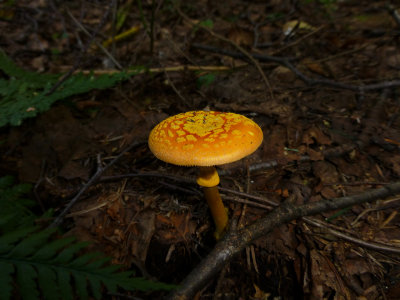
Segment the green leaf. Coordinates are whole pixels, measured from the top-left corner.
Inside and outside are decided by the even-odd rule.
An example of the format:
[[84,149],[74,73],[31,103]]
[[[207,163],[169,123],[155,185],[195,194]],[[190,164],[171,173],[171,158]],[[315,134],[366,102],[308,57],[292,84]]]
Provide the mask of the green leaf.
[[202,21],[197,25],[202,26],[212,29],[214,25],[213,21],[211,19],[207,19]]
[[[92,262],[86,265],[87,269],[92,270],[100,269],[105,263],[110,261],[111,259],[108,257],[102,257],[104,258],[99,258]],[[100,253],[99,255],[101,255]]]
[[207,87],[212,84],[215,80],[216,76],[213,74],[205,74],[207,75],[200,76],[197,80],[197,84],[198,88],[203,87]]
[[90,262],[92,260],[99,257],[101,254],[97,252],[93,253],[87,253],[82,255],[67,265],[70,267],[72,267],[78,269],[84,266]]
[[87,282],[86,277],[77,272],[74,272],[72,275],[74,279],[75,286],[77,295],[82,299],[87,299],[88,297],[87,286],[86,282]]
[[0,69],[10,77],[7,79],[0,78],[0,127],[10,124],[15,126],[20,125],[25,118],[33,117],[40,113],[48,110],[54,102],[76,95],[88,92],[94,89],[104,89],[109,88],[137,73],[136,71],[132,72],[123,72],[112,74],[104,74],[96,77],[92,75],[75,74],[66,79],[55,91],[49,93],[52,88],[64,75],[40,74],[23,70],[17,66],[8,58],[4,52],[0,51]]
[[44,298],[50,300],[59,299],[60,297],[59,289],[56,283],[56,275],[54,271],[55,270],[53,270],[47,266],[38,266],[38,282],[41,290],[42,290]]
[[19,243],[9,254],[9,256],[20,258],[21,257],[26,257],[30,255],[36,251],[38,246],[45,244],[45,243],[52,234],[56,229],[52,228],[54,229],[47,229],[39,232],[26,238]]
[[92,292],[95,298],[96,299],[100,299],[102,294],[101,292],[102,288],[101,283],[99,279],[95,277],[92,277],[90,281],[90,284]]
[[57,252],[66,246],[70,244],[72,244],[70,243],[76,239],[73,237],[67,237],[69,238],[58,239],[48,244],[45,244],[44,247],[37,251],[31,259],[33,260],[42,261],[50,260],[57,255]]
[[59,286],[62,297],[62,299],[67,300],[73,300],[73,295],[74,295],[71,284],[71,279],[70,272],[66,272],[64,269],[58,268],[57,271],[57,278],[58,286]]
[[62,264],[66,264],[71,261],[75,253],[84,248],[90,243],[86,242],[81,242],[72,245],[67,248],[66,248],[54,259],[49,262],[53,263]]
[[29,227],[27,228],[22,228],[8,233],[1,236],[0,237],[0,254],[3,254],[8,252],[15,247],[14,243],[18,242],[20,240],[36,230],[37,230],[37,227]]
[[37,285],[35,279],[37,278],[37,274],[33,267],[32,266],[28,264],[18,263],[17,266],[17,277],[18,291],[21,295],[24,300],[34,300],[39,299],[39,293],[37,287]]
[[10,263],[0,261],[0,299],[9,299],[11,298],[12,286],[12,279],[11,275],[14,271],[14,266]]
[[[38,219],[25,205],[21,198],[26,190],[25,185],[13,185],[12,177],[2,177],[0,181],[0,186],[5,194],[13,195],[15,205],[13,210],[9,210],[7,213],[0,211],[0,299],[10,300],[13,296],[18,299],[63,299],[72,300],[77,298],[86,299],[90,296],[97,299],[101,298],[105,289],[109,292],[116,292],[119,287],[128,290],[140,290],[147,291],[157,289],[169,289],[173,286],[153,282],[140,278],[135,278],[133,272],[119,272],[120,266],[109,265],[110,258],[104,257],[100,252],[81,254],[89,243],[85,242],[76,243],[72,237],[55,239],[56,228],[39,230],[39,227],[31,225]],[[21,215],[21,210],[27,210],[33,217],[30,222],[19,222]],[[8,198],[0,195],[0,206],[8,201]]]

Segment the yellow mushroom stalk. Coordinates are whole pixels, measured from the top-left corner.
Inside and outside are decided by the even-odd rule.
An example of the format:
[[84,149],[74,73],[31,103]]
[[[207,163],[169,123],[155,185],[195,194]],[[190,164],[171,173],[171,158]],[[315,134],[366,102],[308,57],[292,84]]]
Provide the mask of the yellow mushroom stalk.
[[237,114],[212,111],[191,111],[170,117],[158,124],[151,132],[149,138],[149,146],[154,155],[161,160],[177,165],[188,166],[199,166],[200,170],[197,183],[203,187],[206,199],[216,226],[215,235],[217,239],[225,233],[228,222],[228,215],[218,191],[219,177],[214,166],[234,162],[254,152],[261,145],[263,138],[263,133],[259,126],[253,121],[244,116]]

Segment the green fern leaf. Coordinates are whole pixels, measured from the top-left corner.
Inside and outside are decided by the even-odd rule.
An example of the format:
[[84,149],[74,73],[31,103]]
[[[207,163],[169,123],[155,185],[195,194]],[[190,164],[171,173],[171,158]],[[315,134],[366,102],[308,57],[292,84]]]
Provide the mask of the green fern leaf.
[[156,290],[170,290],[174,288],[175,288],[175,286],[168,284],[157,282],[153,282],[148,280],[144,278],[134,278],[133,280],[126,277],[127,276],[123,277],[116,276],[115,281],[119,283],[117,284],[121,287],[126,290],[132,291],[139,290],[145,291]]
[[24,300],[34,300],[39,299],[39,293],[36,282],[37,274],[35,270],[32,265],[28,264],[21,263],[17,263],[17,283],[20,288],[19,291],[21,295]]
[[75,286],[77,295],[82,299],[86,299],[88,298],[87,283],[87,279],[85,276],[78,272],[74,272],[72,275],[74,279]]
[[25,237],[29,234],[37,230],[37,227],[29,227],[27,228],[22,228],[8,233],[1,236],[0,237],[0,254],[4,254],[10,251],[16,246],[13,244]]
[[[27,184],[22,184],[14,185],[14,178],[11,176],[5,176],[0,178],[0,220],[2,220],[6,217],[10,217],[10,215],[13,215],[12,222],[6,221],[3,225],[3,221],[0,224],[0,230],[8,231],[12,229],[21,224],[31,224],[36,217],[29,208],[34,207],[35,203],[31,200],[24,198],[25,195],[29,193],[31,189],[31,185]],[[8,228],[4,228],[4,224],[7,224]]]
[[72,289],[70,273],[66,272],[65,271],[61,269],[57,269],[56,274],[57,272],[57,282],[60,289],[61,298],[65,300],[73,300],[74,296],[74,293]]
[[50,263],[59,264],[66,264],[71,261],[75,254],[80,250],[88,246],[90,244],[87,242],[79,242],[81,243],[76,243],[72,245],[71,245],[67,248],[66,248],[58,254],[56,258],[50,261]]
[[86,269],[91,270],[95,270],[101,268],[103,265],[111,260],[112,259],[108,257],[105,257],[97,259],[95,261],[91,262],[90,263],[86,265]]
[[87,76],[82,74],[73,75],[63,82],[59,88],[48,96],[48,94],[51,89],[63,75],[38,74],[26,71],[18,67],[6,56],[4,52],[0,51],[0,69],[10,77],[9,79],[0,79],[0,127],[10,124],[15,126],[20,125],[25,118],[33,117],[40,113],[48,110],[54,102],[67,98],[71,96],[88,92],[94,89],[105,89],[113,86],[120,81],[125,80],[141,71],[138,67],[135,71],[116,73],[110,75],[106,74],[95,77],[91,75]]
[[16,245],[14,249],[7,255],[10,257],[14,257],[18,258],[27,257],[31,255],[36,251],[39,246],[43,246],[45,243],[54,232],[56,229],[52,228],[54,229],[48,229],[41,231],[26,238]]
[[77,269],[81,268],[85,266],[91,261],[95,259],[100,257],[101,253],[97,252],[93,252],[91,253],[87,253],[80,256],[79,257],[68,264],[66,265],[72,268]]
[[44,298],[49,300],[58,299],[59,297],[59,289],[57,283],[56,285],[56,281],[57,279],[56,274],[53,269],[46,266],[39,266],[37,267],[38,275],[38,282],[40,287],[43,291]]
[[11,275],[14,271],[14,267],[11,263],[3,262],[0,261],[0,271],[1,269],[0,276],[0,299],[3,300],[9,299],[11,298],[12,286],[12,279]]
[[[120,288],[127,290],[141,290],[170,289],[174,286],[149,281],[142,278],[135,278],[133,272],[119,272],[119,266],[109,265],[110,258],[106,258],[99,253],[89,253],[82,255],[78,254],[89,244],[84,242],[76,243],[74,238],[70,237],[58,239],[54,239],[56,229],[39,230],[30,217],[29,222],[16,222],[15,219],[22,215],[20,209],[27,209],[28,202],[21,201],[24,205],[16,205],[14,211],[8,214],[0,214],[0,300],[10,300],[13,296],[24,299],[62,299],[71,300],[76,298],[87,299],[90,295],[99,300],[106,290],[114,294]],[[0,190],[5,194],[11,195],[15,204],[20,204],[20,199],[27,190],[23,185],[12,185],[12,179],[8,177],[0,179]],[[0,196],[0,206],[10,199]]]
[[[51,236],[54,230],[45,230],[32,233],[32,228],[21,230],[16,229],[17,234],[12,232],[0,237],[0,241],[7,241],[9,251],[5,253],[0,253],[0,266],[7,266],[0,268],[1,282],[5,282],[10,286],[11,277],[16,273],[16,279],[17,291],[23,299],[37,299],[41,297],[48,299],[73,299],[75,294],[83,299],[89,298],[89,286],[92,295],[96,299],[100,299],[104,288],[110,292],[116,292],[119,287],[128,290],[141,290],[172,289],[171,285],[152,282],[142,278],[134,278],[132,272],[118,272],[119,267],[106,265],[110,258],[101,257],[99,253],[88,253],[77,257],[77,253],[87,243],[73,243],[73,238],[65,238],[50,242]],[[4,299],[9,299],[10,292],[8,288]],[[10,244],[15,247],[9,249]],[[73,281],[74,290],[71,286]]]
[[34,261],[41,261],[50,260],[56,256],[59,250],[70,244],[76,239],[73,237],[67,237],[69,238],[57,239],[52,242],[48,244],[44,245],[44,247],[40,249],[33,255],[31,259]]
[[91,281],[90,279],[90,284],[92,293],[95,298],[96,299],[100,299],[102,292],[101,294],[102,289],[101,282],[98,278],[94,277],[92,277]]

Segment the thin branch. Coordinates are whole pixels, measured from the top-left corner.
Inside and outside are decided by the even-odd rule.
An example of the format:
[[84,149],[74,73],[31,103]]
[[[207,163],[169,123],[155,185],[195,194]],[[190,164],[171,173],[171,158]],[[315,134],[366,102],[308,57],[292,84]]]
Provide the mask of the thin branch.
[[317,221],[317,220],[313,218],[303,217],[302,220],[307,223],[319,228],[321,228],[331,234],[342,239],[347,241],[373,250],[389,252],[400,254],[400,248],[398,247],[394,247],[389,245],[385,245],[381,243],[372,242],[368,241],[365,241],[343,233],[337,230],[327,227],[324,223],[324,222]]
[[287,203],[281,205],[256,222],[236,232],[228,232],[224,238],[216,244],[215,248],[211,251],[207,257],[202,260],[196,268],[192,270],[188,276],[184,279],[179,288],[170,295],[170,299],[192,299],[196,292],[198,291],[218,273],[227,263],[247,246],[255,240],[260,237],[267,234],[278,226],[296,219],[303,217],[317,214],[328,211],[339,209],[358,204],[374,201],[378,199],[382,199],[395,194],[400,193],[400,181],[378,189],[368,191],[361,194],[347,197],[329,199],[305,204],[297,206]]
[[[97,47],[99,47],[104,53],[114,64],[118,69],[122,70],[123,68],[120,64],[108,50],[99,42],[93,39],[92,38],[91,43],[93,40]],[[73,21],[88,37],[92,37],[92,36],[80,22],[71,14],[69,10],[67,10],[67,12],[70,17]]]
[[55,219],[50,225],[49,227],[55,227],[61,224],[65,216],[73,206],[79,199],[82,194],[100,178],[101,175],[113,165],[127,152],[139,146],[144,144],[146,142],[140,141],[134,141],[133,143],[124,150],[107,165],[103,168],[101,168],[99,163],[98,168],[96,172],[90,179],[81,189],[77,194],[68,204],[64,209]]
[[197,24],[192,21],[188,16],[183,13],[178,5],[175,5],[175,8],[179,15],[188,22],[192,27],[197,26],[208,32],[209,34],[218,39],[227,43],[228,43],[234,47],[245,57],[255,66],[257,70],[260,74],[263,79],[264,82],[270,93],[271,98],[274,99],[274,96],[273,91],[268,79],[267,78],[258,61],[247,51],[242,47],[231,40],[215,32],[209,28],[200,24]]
[[[168,67],[153,68],[133,69],[130,70],[135,71],[135,74],[154,73],[170,72],[191,71],[207,71],[218,72],[229,71],[233,69],[226,66],[204,66],[184,65]],[[120,70],[110,69],[99,69],[95,70],[85,70],[79,71],[83,74],[95,74],[93,75],[111,74],[120,73]]]
[[[331,234],[337,237],[364,247],[369,249],[400,253],[400,248],[390,246],[370,241],[365,241],[352,236],[351,233],[346,234],[341,231],[335,230],[332,225],[310,217],[303,217],[302,220],[307,223],[320,228],[324,228]],[[226,194],[231,194],[241,197],[239,198],[224,195],[224,200],[232,201],[246,204],[263,209],[270,210],[274,207],[281,205],[277,202],[264,197],[248,193],[238,191],[227,188],[219,187],[220,191]],[[132,173],[112,176],[102,177],[99,181],[107,181],[116,180],[124,178],[143,177],[151,177],[162,178],[170,180],[182,182],[195,185],[196,183],[195,178],[172,175],[155,172],[142,172],[136,171],[136,173]],[[190,190],[185,188],[181,188],[175,185],[171,185],[163,181],[159,183],[175,190],[179,190],[185,193],[201,195],[201,193],[196,190]],[[384,185],[389,184],[386,182],[377,183],[379,182],[370,183],[372,182],[358,182],[357,184],[363,184]],[[257,202],[247,200],[242,198],[245,198],[257,201]],[[381,208],[385,209],[386,207]]]
[[[303,217],[302,220],[309,224],[325,229],[334,236],[370,249],[377,250],[400,253],[400,248],[399,248],[370,241],[365,241],[352,236],[351,233],[346,234],[341,231],[335,230],[332,225],[318,220],[314,218],[307,217]],[[269,210],[280,205],[278,202],[263,197],[248,193],[234,190],[227,188],[219,187],[220,191],[226,194],[231,194],[241,197],[239,198],[228,196],[223,197],[224,200],[247,204],[251,206]],[[155,172],[138,172],[136,173],[125,174],[113,176],[102,177],[99,181],[107,181],[116,180],[124,178],[143,177],[152,177],[161,178],[196,185],[195,178],[172,175]],[[174,189],[187,193],[201,195],[201,193],[196,193],[196,190],[190,190],[172,185],[162,181],[161,184]],[[356,184],[374,184],[385,185],[389,183],[373,183],[369,182],[363,183],[359,182]],[[257,202],[242,199],[245,198],[257,201]],[[385,209],[386,207],[381,208]]]
[[396,22],[399,27],[400,27],[400,16],[399,12],[395,9],[393,5],[389,4],[388,5],[387,3],[386,8],[392,16],[393,18]]
[[[304,74],[291,63],[293,59],[289,58],[281,57],[270,56],[257,54],[250,54],[253,58],[263,62],[275,62],[286,67],[292,71],[295,75],[307,84],[311,86],[318,85],[327,86],[335,88],[354,91],[355,92],[361,94],[367,91],[384,89],[396,87],[400,87],[400,80],[385,81],[373,84],[361,85],[356,85],[343,83],[334,81],[329,79],[319,78],[310,78]],[[192,46],[202,50],[221,54],[237,58],[245,59],[248,58],[241,53],[226,50],[204,45],[196,44]]]
[[100,21],[93,34],[89,34],[83,26],[75,19],[71,13],[67,10],[67,12],[74,22],[90,37],[85,46],[83,50],[79,55],[76,60],[74,64],[67,73],[62,76],[52,87],[46,95],[50,95],[56,91],[74,72],[78,69],[81,62],[83,56],[87,51],[89,48],[91,44],[95,39],[96,36],[104,24],[108,16],[110,11],[114,4],[115,0],[112,0],[109,8],[105,13]]

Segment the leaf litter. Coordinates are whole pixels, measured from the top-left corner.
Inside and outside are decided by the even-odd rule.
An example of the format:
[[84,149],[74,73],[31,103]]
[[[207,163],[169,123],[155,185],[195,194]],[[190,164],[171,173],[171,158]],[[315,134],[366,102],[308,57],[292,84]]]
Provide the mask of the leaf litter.
[[[37,195],[45,206],[61,210],[98,168],[104,166],[133,141],[146,139],[152,127],[167,116],[183,111],[208,108],[245,114],[253,118],[264,129],[265,141],[261,148],[244,163],[223,167],[231,172],[222,177],[221,186],[233,190],[246,191],[282,203],[295,194],[297,204],[356,194],[398,180],[400,175],[400,125],[398,96],[395,88],[360,93],[338,88],[306,84],[287,67],[269,62],[262,65],[276,97],[271,98],[256,68],[244,60],[188,47],[196,42],[234,51],[230,46],[181,20],[178,13],[164,3],[157,10],[153,50],[149,47],[151,39],[145,29],[115,44],[113,55],[125,66],[153,64],[158,67],[185,65],[223,65],[233,68],[230,72],[189,72],[141,74],[110,89],[83,94],[55,104],[51,109],[17,127],[5,127],[0,133],[1,173],[16,175],[20,181],[36,183]],[[161,176],[168,174],[194,179],[194,170],[168,165],[156,160],[144,144],[123,156],[120,161],[103,175],[117,178],[92,185],[66,218],[68,234],[86,240],[113,257],[114,261],[151,278],[177,283],[213,248],[213,225],[202,197],[195,185]],[[181,8],[193,20],[213,20],[207,23],[214,30],[253,53],[295,57],[297,69],[312,78],[324,78],[350,84],[369,84],[398,78],[398,26],[385,7],[384,1],[354,3],[334,1],[329,6],[320,1],[309,1],[296,9],[285,1],[247,5],[232,0],[224,4],[183,4]],[[400,263],[395,255],[362,247],[298,220],[281,226],[253,243],[253,260],[244,253],[229,265],[222,277],[206,288],[199,297],[203,300],[214,293],[216,298],[266,299],[277,296],[287,299],[302,298],[331,299],[399,299]],[[0,23],[0,28],[4,34],[2,48],[18,65],[36,72],[52,73],[71,68],[83,49],[80,31],[62,10],[49,7],[40,1],[30,1],[29,6],[18,6],[18,15],[8,15],[9,22]],[[350,235],[365,241],[400,247],[399,200],[395,197],[339,211],[322,214],[319,219]],[[83,1],[79,8],[64,3],[62,8],[70,10],[87,27],[98,24],[108,6]],[[94,46],[79,62],[82,69],[104,70],[106,55]],[[262,217],[267,211],[248,204],[245,209],[244,225]],[[248,173],[245,167],[272,160],[277,162],[276,167]],[[127,29],[144,21],[137,12],[131,12],[125,21]],[[107,20],[97,39],[101,41],[112,35],[111,20]],[[227,204],[234,215],[240,216],[244,210],[243,204],[232,201]],[[158,172],[159,177],[116,177],[139,172]],[[352,150],[327,154],[327,150],[339,148],[348,145]],[[146,17],[151,18],[151,4],[143,1]],[[11,25],[28,19],[35,27]],[[214,74],[206,86],[198,77]],[[285,24],[296,24],[308,27],[292,25],[289,36],[284,33]],[[59,19],[42,17],[55,12],[62,15]]]

